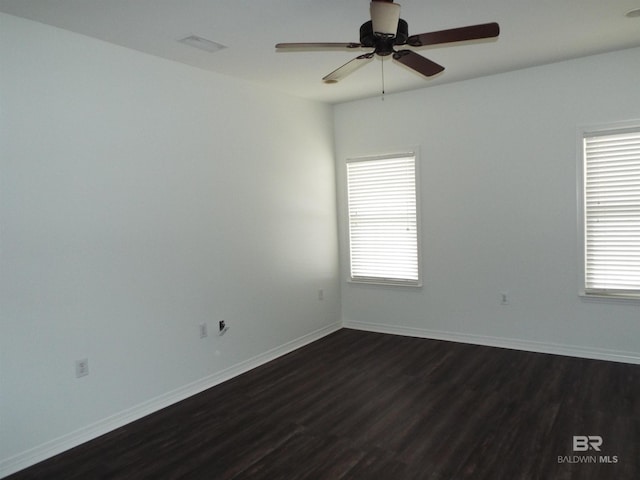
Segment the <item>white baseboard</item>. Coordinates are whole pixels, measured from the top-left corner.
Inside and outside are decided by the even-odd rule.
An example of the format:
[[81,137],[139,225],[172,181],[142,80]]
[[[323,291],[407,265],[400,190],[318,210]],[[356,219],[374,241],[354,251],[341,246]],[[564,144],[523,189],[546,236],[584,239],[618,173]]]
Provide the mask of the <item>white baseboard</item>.
[[536,342],[532,341],[461,333],[391,325],[352,321],[347,321],[343,323],[344,328],[399,335],[450,341],[533,352],[609,361],[634,364],[640,364],[640,354],[632,352],[618,351],[549,343]]
[[341,323],[335,323],[310,333],[221,371],[154,398],[70,433],[8,458],[0,462],[0,479],[102,435],[194,395],[293,351],[334,332],[342,328]]

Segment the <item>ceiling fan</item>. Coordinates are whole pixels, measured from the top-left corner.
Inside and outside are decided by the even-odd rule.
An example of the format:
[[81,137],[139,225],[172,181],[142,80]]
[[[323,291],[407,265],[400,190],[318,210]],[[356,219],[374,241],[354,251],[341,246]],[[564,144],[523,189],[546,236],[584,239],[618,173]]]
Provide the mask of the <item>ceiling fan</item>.
[[323,49],[346,49],[373,48],[373,51],[358,56],[327,75],[322,80],[326,83],[336,83],[373,59],[375,55],[383,57],[391,55],[396,61],[426,77],[432,76],[444,70],[444,67],[420,55],[412,50],[406,49],[396,50],[395,46],[403,46],[418,47],[448,43],[490,38],[499,36],[499,25],[495,22],[413,35],[408,36],[408,25],[406,21],[400,18],[400,5],[390,0],[372,0],[370,6],[371,20],[364,23],[360,28],[360,43],[336,43],[332,42],[316,43],[278,43],[275,48],[282,51],[288,50]]

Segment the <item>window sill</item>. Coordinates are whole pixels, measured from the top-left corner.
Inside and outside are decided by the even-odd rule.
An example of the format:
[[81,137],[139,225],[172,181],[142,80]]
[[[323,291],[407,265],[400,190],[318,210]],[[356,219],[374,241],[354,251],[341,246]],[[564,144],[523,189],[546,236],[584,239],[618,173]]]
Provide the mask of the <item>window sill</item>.
[[594,292],[596,293],[582,291],[578,294],[582,299],[586,301],[619,303],[640,304],[640,293],[636,294],[626,293],[614,293]]
[[420,288],[423,286],[421,281],[416,282],[412,282],[406,281],[407,282],[382,279],[351,278],[347,280],[347,283],[359,285],[367,285],[388,286],[399,287]]

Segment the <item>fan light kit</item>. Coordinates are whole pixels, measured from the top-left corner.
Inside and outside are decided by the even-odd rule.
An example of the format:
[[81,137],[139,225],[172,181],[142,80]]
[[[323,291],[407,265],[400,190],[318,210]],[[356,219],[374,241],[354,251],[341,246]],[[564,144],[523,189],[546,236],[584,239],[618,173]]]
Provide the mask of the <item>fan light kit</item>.
[[640,8],[636,8],[629,11],[624,15],[629,18],[633,18],[640,17]]
[[444,67],[409,49],[395,50],[396,46],[420,47],[448,43],[484,39],[497,37],[500,31],[499,25],[495,22],[414,35],[409,36],[407,22],[400,18],[400,5],[390,0],[372,0],[370,6],[371,19],[360,26],[360,42],[344,43],[278,43],[275,48],[281,51],[292,51],[304,49],[315,49],[319,50],[372,48],[374,50],[358,56],[327,75],[322,80],[329,84],[338,82],[373,59],[375,55],[382,57],[391,55],[393,59],[427,78],[443,71]]

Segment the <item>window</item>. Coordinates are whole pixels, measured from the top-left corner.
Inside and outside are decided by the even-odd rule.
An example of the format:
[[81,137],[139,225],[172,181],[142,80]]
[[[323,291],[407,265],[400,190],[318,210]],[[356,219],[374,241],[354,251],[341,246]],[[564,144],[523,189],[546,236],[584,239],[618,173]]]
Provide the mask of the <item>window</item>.
[[415,153],[390,156],[348,160],[347,166],[348,209],[351,281],[361,282],[416,286],[420,285],[418,218],[417,213],[416,158]]
[[610,129],[583,133],[584,167],[583,207],[584,237],[584,291],[586,295],[640,296],[640,125],[631,128]]

